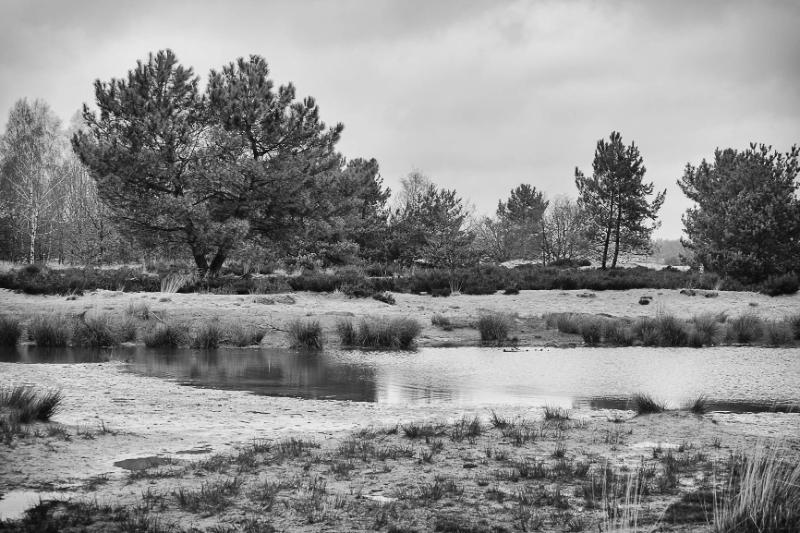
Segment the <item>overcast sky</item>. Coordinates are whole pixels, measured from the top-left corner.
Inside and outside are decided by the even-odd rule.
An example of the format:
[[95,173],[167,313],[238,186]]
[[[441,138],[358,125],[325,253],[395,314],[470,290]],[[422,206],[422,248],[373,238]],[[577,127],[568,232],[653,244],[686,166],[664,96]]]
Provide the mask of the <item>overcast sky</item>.
[[0,0],[0,110],[3,128],[13,101],[23,97],[45,99],[66,122],[83,102],[92,102],[92,80],[121,77],[149,52],[171,47],[182,62],[201,76],[240,56],[259,53],[268,60],[276,83],[294,82],[300,95],[314,95],[328,124],[342,122],[346,127],[339,148],[346,157],[376,157],[384,180],[393,190],[411,169],[420,169],[440,185],[456,189],[483,214],[492,214],[499,199],[520,183],[531,183],[551,197],[560,194],[575,196],[574,171],[576,165],[590,174],[595,142],[615,129],[639,145],[647,170],[646,179],[668,192],[658,237],[677,238],[682,230],[680,215],[689,205],[675,184],[686,163],[711,157],[716,147],[744,148],[752,141],[768,143],[785,152],[800,139],[800,2],[676,1],[392,1],[370,0],[283,1],[70,1]]

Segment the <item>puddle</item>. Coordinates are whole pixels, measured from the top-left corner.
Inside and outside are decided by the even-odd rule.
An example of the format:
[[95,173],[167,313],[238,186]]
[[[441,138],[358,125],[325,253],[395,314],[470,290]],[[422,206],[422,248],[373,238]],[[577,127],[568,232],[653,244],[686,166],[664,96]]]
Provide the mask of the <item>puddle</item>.
[[139,471],[167,464],[173,464],[174,460],[162,457],[154,456],[149,456],[147,457],[133,458],[117,461],[112,464],[117,467],[132,471]]
[[19,520],[23,518],[25,511],[36,505],[41,501],[48,500],[67,500],[75,493],[67,492],[47,492],[23,490],[15,490],[4,494],[0,494],[0,522],[6,520]]

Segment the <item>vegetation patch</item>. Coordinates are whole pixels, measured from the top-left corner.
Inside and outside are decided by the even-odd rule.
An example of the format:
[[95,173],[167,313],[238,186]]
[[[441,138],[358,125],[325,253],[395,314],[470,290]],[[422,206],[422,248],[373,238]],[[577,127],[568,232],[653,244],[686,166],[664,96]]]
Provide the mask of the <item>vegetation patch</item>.
[[37,346],[46,347],[66,347],[72,338],[74,329],[74,323],[71,319],[62,315],[55,314],[51,315],[36,315],[32,321],[28,328],[28,336],[35,342]]
[[414,345],[414,341],[421,331],[421,326],[416,320],[409,318],[393,318],[387,321],[363,319],[356,328],[350,320],[338,322],[337,329],[342,345],[364,348],[391,349],[411,349]]
[[634,411],[636,411],[637,415],[644,415],[661,413],[667,410],[667,406],[665,402],[656,399],[644,393],[637,393],[631,396],[630,402]]
[[289,325],[289,336],[293,347],[308,350],[322,350],[324,343],[324,336],[322,328],[318,320],[309,320],[307,321],[298,319],[293,321]]
[[15,346],[19,341],[22,336],[23,331],[22,326],[19,320],[13,317],[7,316],[0,316],[0,346]]
[[503,343],[508,339],[508,335],[511,325],[511,318],[506,314],[496,313],[481,315],[476,323],[476,326],[480,333],[481,342],[488,342]]
[[186,344],[188,335],[185,327],[179,324],[171,322],[158,322],[147,329],[144,334],[143,341],[147,347],[156,348],[172,348],[181,346]]

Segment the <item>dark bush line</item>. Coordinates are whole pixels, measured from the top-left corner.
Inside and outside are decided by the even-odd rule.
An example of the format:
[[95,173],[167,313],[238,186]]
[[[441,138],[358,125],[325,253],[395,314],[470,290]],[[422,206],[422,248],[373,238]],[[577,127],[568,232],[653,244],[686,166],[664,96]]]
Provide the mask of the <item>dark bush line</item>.
[[[346,267],[334,273],[306,271],[298,276],[282,276],[260,277],[226,275],[205,279],[194,279],[184,284],[178,292],[208,292],[225,294],[272,293],[289,291],[332,292],[338,290],[351,297],[365,298],[388,291],[406,293],[426,293],[436,296],[448,296],[453,290],[469,295],[492,294],[498,291],[513,294],[520,290],[583,290],[676,289],[691,287],[707,290],[757,290],[770,295],[790,294],[798,291],[798,277],[794,274],[771,278],[761,284],[745,286],[735,281],[721,279],[716,275],[667,269],[659,271],[641,268],[607,270],[530,266],[507,269],[499,266],[485,265],[456,271],[436,269],[419,269],[410,273],[370,277],[361,269]],[[112,269],[77,268],[51,269],[36,265],[29,266],[0,274],[0,287],[32,294],[69,294],[98,289],[137,292],[160,292],[162,276],[127,267]]]

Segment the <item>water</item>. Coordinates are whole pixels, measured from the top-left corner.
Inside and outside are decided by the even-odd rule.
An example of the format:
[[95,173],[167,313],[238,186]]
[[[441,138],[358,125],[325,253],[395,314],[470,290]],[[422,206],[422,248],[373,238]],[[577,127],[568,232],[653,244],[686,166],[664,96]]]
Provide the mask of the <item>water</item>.
[[688,399],[705,393],[712,409],[730,411],[795,410],[800,403],[800,349],[783,349],[722,347],[701,349],[623,348],[530,349],[511,353],[497,348],[426,348],[413,352],[328,351],[321,353],[299,353],[285,350],[223,349],[205,351],[184,349],[163,351],[135,347],[111,350],[43,349],[22,346],[15,349],[0,349],[0,361],[28,363],[66,363],[107,361],[111,359],[127,361],[130,372],[172,380],[182,384],[206,388],[244,390],[258,394],[316,399],[331,399],[398,404],[424,403],[552,405],[597,408],[624,408],[631,393],[644,391],[675,406]]

